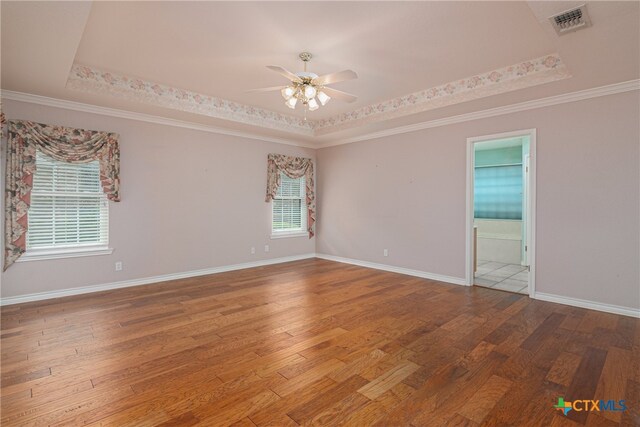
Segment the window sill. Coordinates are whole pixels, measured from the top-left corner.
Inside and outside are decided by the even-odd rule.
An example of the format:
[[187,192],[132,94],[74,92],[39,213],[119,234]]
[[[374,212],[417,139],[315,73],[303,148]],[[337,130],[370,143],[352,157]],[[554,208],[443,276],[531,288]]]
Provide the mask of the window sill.
[[271,239],[289,238],[302,237],[308,236],[308,232],[306,231],[297,231],[293,232],[289,232],[273,233],[271,235]]
[[21,257],[16,260],[16,262],[24,262],[45,260],[80,257],[104,255],[108,255],[112,253],[114,249],[104,246],[97,247],[93,246],[84,248],[80,247],[67,248],[30,250],[24,253]]

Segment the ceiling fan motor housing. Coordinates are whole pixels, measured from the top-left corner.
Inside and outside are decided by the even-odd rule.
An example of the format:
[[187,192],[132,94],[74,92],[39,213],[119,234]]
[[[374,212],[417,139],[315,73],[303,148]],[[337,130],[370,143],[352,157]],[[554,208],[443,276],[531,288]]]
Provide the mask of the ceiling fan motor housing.
[[318,77],[318,75],[314,73],[310,72],[303,71],[299,72],[294,73],[304,81],[305,79],[312,80]]

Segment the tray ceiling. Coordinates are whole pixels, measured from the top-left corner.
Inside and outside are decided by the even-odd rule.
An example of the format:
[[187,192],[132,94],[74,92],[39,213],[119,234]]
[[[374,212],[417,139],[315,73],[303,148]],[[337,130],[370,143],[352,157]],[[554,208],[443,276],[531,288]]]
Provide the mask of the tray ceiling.
[[[251,2],[22,2],[2,1],[2,89],[87,103],[274,136],[321,142],[427,120],[449,109],[467,112],[639,78],[638,2],[607,2],[587,3],[594,26],[559,38],[548,24],[546,17],[578,4],[574,2]],[[333,99],[327,106],[306,114],[286,108],[279,93],[246,93],[247,89],[285,84],[285,80],[264,67],[278,64],[297,72],[302,66],[296,55],[305,49],[315,54],[309,69],[318,74],[353,68],[360,77],[334,86],[359,96],[356,104],[346,104]]]

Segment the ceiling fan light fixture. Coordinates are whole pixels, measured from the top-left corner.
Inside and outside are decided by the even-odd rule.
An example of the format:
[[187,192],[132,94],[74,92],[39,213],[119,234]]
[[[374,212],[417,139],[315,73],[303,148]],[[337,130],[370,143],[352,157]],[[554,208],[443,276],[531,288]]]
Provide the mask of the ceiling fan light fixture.
[[320,102],[322,106],[325,106],[331,98],[324,92],[321,90],[320,90],[317,95],[317,97]]
[[308,106],[310,111],[314,111],[318,109],[320,107],[315,99],[316,98],[311,98],[308,102]]
[[295,109],[298,99],[295,97],[293,96],[289,98],[285,103],[290,109]]
[[304,95],[307,99],[311,99],[315,97],[317,92],[316,88],[313,86],[309,84],[306,84],[304,87]]
[[284,99],[288,101],[294,94],[295,93],[295,89],[293,87],[289,86],[288,86],[281,90],[281,93]]

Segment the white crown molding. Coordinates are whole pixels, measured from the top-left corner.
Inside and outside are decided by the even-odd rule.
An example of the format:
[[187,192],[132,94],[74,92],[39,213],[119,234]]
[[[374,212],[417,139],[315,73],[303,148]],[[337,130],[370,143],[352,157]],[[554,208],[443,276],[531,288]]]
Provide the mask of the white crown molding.
[[536,292],[533,297],[534,299],[577,307],[599,311],[638,318],[640,318],[640,308],[633,308],[601,303],[592,301],[568,297],[552,294]]
[[3,298],[0,298],[0,306],[36,301],[104,291],[129,287],[151,284],[173,280],[206,275],[251,268],[307,259],[315,257],[315,253],[304,254],[252,262],[223,266],[191,271],[156,276],[90,286],[71,288],[60,290]]
[[380,138],[454,124],[475,120],[503,115],[583,100],[632,91],[640,90],[640,79],[628,81],[544,98],[468,113],[462,114],[384,130],[350,138],[322,143],[315,145],[318,149]]
[[171,119],[163,117],[65,100],[14,91],[2,90],[0,98],[71,110],[146,122],[244,138],[301,147],[318,149],[375,139],[475,120],[503,115],[556,105],[627,92],[640,90],[640,79],[627,81],[549,97],[453,116],[418,123],[384,130],[344,139],[316,143],[295,141],[282,138],[269,137],[250,133],[230,130],[213,126]]
[[157,124],[189,129],[206,132],[251,139],[287,145],[311,148],[315,148],[316,144],[302,142],[281,138],[269,137],[247,132],[237,131],[222,128],[214,126],[178,120],[136,112],[99,106],[83,103],[20,92],[2,90],[0,98],[5,99],[70,110],[102,115]]
[[460,278],[432,273],[416,270],[400,267],[347,258],[320,253],[316,253],[316,258],[337,262],[355,265],[363,267],[386,271],[422,278],[458,285],[468,286],[464,278]]

